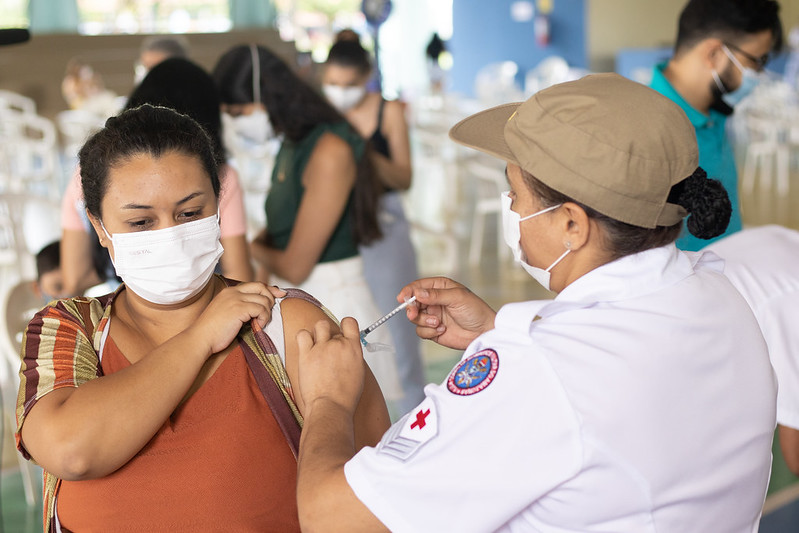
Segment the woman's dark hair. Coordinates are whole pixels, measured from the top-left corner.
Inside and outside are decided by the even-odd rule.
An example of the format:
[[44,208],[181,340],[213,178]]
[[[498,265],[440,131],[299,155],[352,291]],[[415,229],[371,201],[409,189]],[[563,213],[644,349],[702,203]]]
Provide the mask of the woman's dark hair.
[[261,46],[240,45],[235,47],[224,54],[217,63],[213,71],[213,78],[217,85],[222,103],[229,104],[247,104],[256,102],[253,81],[253,60],[256,55],[259,65],[259,78],[260,100],[264,105],[275,132],[284,134],[286,138],[294,142],[300,141],[320,123],[334,123],[346,120],[323,96],[305,82],[282,60],[269,50]]
[[[607,251],[615,259],[672,243],[678,238],[682,227],[682,222],[669,226],[661,226],[651,229],[632,225],[609,217],[547,186],[522,168],[522,174],[525,182],[542,203],[543,208],[568,202],[575,203],[585,211],[588,217],[598,222],[603,228]],[[686,223],[688,231],[695,236],[702,239],[710,239],[722,234],[727,228],[732,211],[731,204],[726,191],[718,180],[708,179],[704,170],[698,167],[692,175],[673,186],[668,197],[668,202],[683,206],[689,213]]]
[[[247,104],[256,102],[253,82],[254,72],[254,58],[258,61],[260,99],[264,106],[275,132],[284,134],[286,139],[292,142],[299,142],[321,123],[346,123],[346,119],[326,99],[291,70],[288,65],[269,50],[261,46],[239,45],[228,51],[219,59],[213,72],[213,77],[217,84],[222,102],[226,104]],[[370,163],[368,147],[361,159],[356,161],[357,167],[356,180],[353,193],[353,225],[356,243],[367,244],[381,236],[377,218],[377,206],[381,189]]]
[[125,163],[136,155],[146,154],[156,158],[172,151],[198,158],[209,177],[215,196],[219,196],[220,187],[217,156],[211,139],[204,129],[192,118],[165,107],[159,107],[146,104],[135,108],[125,110],[117,116],[109,118],[103,128],[89,138],[78,153],[83,194],[87,210],[96,218],[102,219],[101,203],[106,191],[109,171]]
[[60,240],[49,243],[37,253],[35,258],[36,262],[37,276],[37,280],[40,280],[42,276],[60,268]]
[[437,32],[434,32],[426,48],[426,54],[429,59],[436,61],[440,58],[439,57],[446,49],[444,42],[440,37]]
[[678,32],[675,47],[677,53],[692,48],[703,39],[714,37],[733,44],[737,44],[754,34],[767,30],[771,30],[774,41],[773,52],[779,52],[783,45],[783,33],[779,15],[780,4],[775,0],[690,0],[683,9],[679,17]]
[[348,68],[355,68],[360,74],[364,75],[370,72],[372,67],[369,54],[358,41],[343,40],[337,42],[330,48],[325,65],[335,65]]
[[215,82],[203,68],[186,59],[178,58],[171,58],[163,61],[151,69],[129,98],[125,109],[131,109],[146,104],[170,108],[195,120],[204,128],[211,138],[220,163],[224,161],[220,112],[221,103]]

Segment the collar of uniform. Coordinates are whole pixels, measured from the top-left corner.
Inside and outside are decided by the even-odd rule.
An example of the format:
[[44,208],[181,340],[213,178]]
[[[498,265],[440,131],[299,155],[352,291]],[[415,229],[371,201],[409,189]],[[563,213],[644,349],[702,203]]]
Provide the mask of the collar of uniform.
[[666,246],[649,250],[619,259],[601,266],[586,274],[568,286],[553,300],[537,310],[537,314],[544,318],[567,310],[589,307],[598,303],[626,300],[654,292],[674,284],[693,274],[697,268],[709,268],[719,272],[723,272],[723,261],[713,253],[703,252],[692,253],[679,251],[673,243]]
[[667,65],[667,61],[656,65],[653,69],[652,79],[649,87],[660,93],[679,105],[695,128],[705,128],[711,120],[715,111],[711,110],[709,116],[703,113],[692,106],[677,92],[665,76],[663,72]]

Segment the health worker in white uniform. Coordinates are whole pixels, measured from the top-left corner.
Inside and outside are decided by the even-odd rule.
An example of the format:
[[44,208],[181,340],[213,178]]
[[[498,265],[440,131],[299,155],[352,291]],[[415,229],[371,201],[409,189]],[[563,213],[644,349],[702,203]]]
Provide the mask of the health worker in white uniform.
[[799,475],[799,327],[799,270],[796,266],[799,259],[799,232],[775,224],[743,230],[713,243],[705,249],[712,250],[725,260],[724,273],[745,298],[754,312],[768,346],[770,359],[778,380],[777,412],[778,434],[782,454],[788,467],[795,475]]
[[299,457],[298,500],[303,531],[486,532],[757,532],[770,472],[776,391],[766,346],[750,307],[724,275],[717,255],[680,252],[674,245],[684,218],[691,233],[706,239],[722,233],[730,218],[730,203],[723,187],[700,168],[692,124],[673,102],[644,86],[613,74],[601,74],[544,89],[525,102],[496,107],[467,118],[449,131],[452,139],[506,161],[510,192],[502,195],[505,238],[524,270],[558,295],[554,300],[511,303],[496,312],[465,287],[444,277],[419,280],[401,289],[398,301],[415,294],[421,305],[407,312],[420,336],[466,352],[443,384],[426,386],[426,399],[390,428],[377,446],[354,450],[353,412],[361,390],[362,359],[355,320],[342,321],[343,335],[333,335],[321,324],[299,335],[299,373],[306,410]]

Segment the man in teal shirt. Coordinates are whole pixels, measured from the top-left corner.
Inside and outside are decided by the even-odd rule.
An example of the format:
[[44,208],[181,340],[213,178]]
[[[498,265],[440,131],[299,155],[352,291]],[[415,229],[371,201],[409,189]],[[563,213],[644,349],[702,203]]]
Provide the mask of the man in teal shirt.
[[[655,66],[651,84],[652,88],[677,103],[684,111],[695,128],[699,150],[699,164],[707,172],[708,177],[720,180],[728,192],[732,207],[732,215],[726,233],[716,238],[741,230],[742,226],[737,174],[732,147],[725,133],[726,119],[733,111],[734,105],[749,93],[757,83],[757,72],[763,70],[771,52],[781,49],[783,37],[779,14],[779,4],[774,0],[690,0],[681,13],[674,55],[669,61]],[[681,250],[697,251],[714,240],[701,240],[685,231],[676,244]]]

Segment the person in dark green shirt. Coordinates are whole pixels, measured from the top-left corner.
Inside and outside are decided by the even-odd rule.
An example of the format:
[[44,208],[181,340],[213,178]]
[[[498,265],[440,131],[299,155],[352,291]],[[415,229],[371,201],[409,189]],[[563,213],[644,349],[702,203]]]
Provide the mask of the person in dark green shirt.
[[[779,3],[774,0],[690,0],[681,12],[674,54],[670,60],[654,67],[651,88],[670,98],[682,108],[695,128],[699,150],[699,163],[709,177],[719,180],[727,190],[733,209],[728,229],[719,238],[742,229],[741,211],[738,193],[738,180],[732,147],[725,133],[726,119],[733,111],[735,104],[748,95],[757,83],[757,73],[763,70],[771,54],[782,47],[783,35],[779,14]],[[692,251],[698,250],[713,240],[703,241],[684,231],[676,243],[680,249]]]
[[[263,143],[271,135],[281,136],[281,147],[276,157],[265,206],[267,226],[250,244],[251,255],[258,265],[257,280],[285,287],[299,287],[311,294],[339,319],[350,315],[366,326],[381,317],[363,273],[363,263],[358,247],[382,236],[376,217],[381,187],[370,163],[367,144],[346,120],[322,95],[296,75],[285,62],[268,49],[253,44],[234,47],[220,58],[214,70],[214,77],[220,90],[223,112],[229,114],[238,133],[257,143]],[[394,357],[369,352],[367,359],[386,399],[395,402],[402,396]],[[368,340],[376,346],[394,346],[388,329],[375,331]]]

